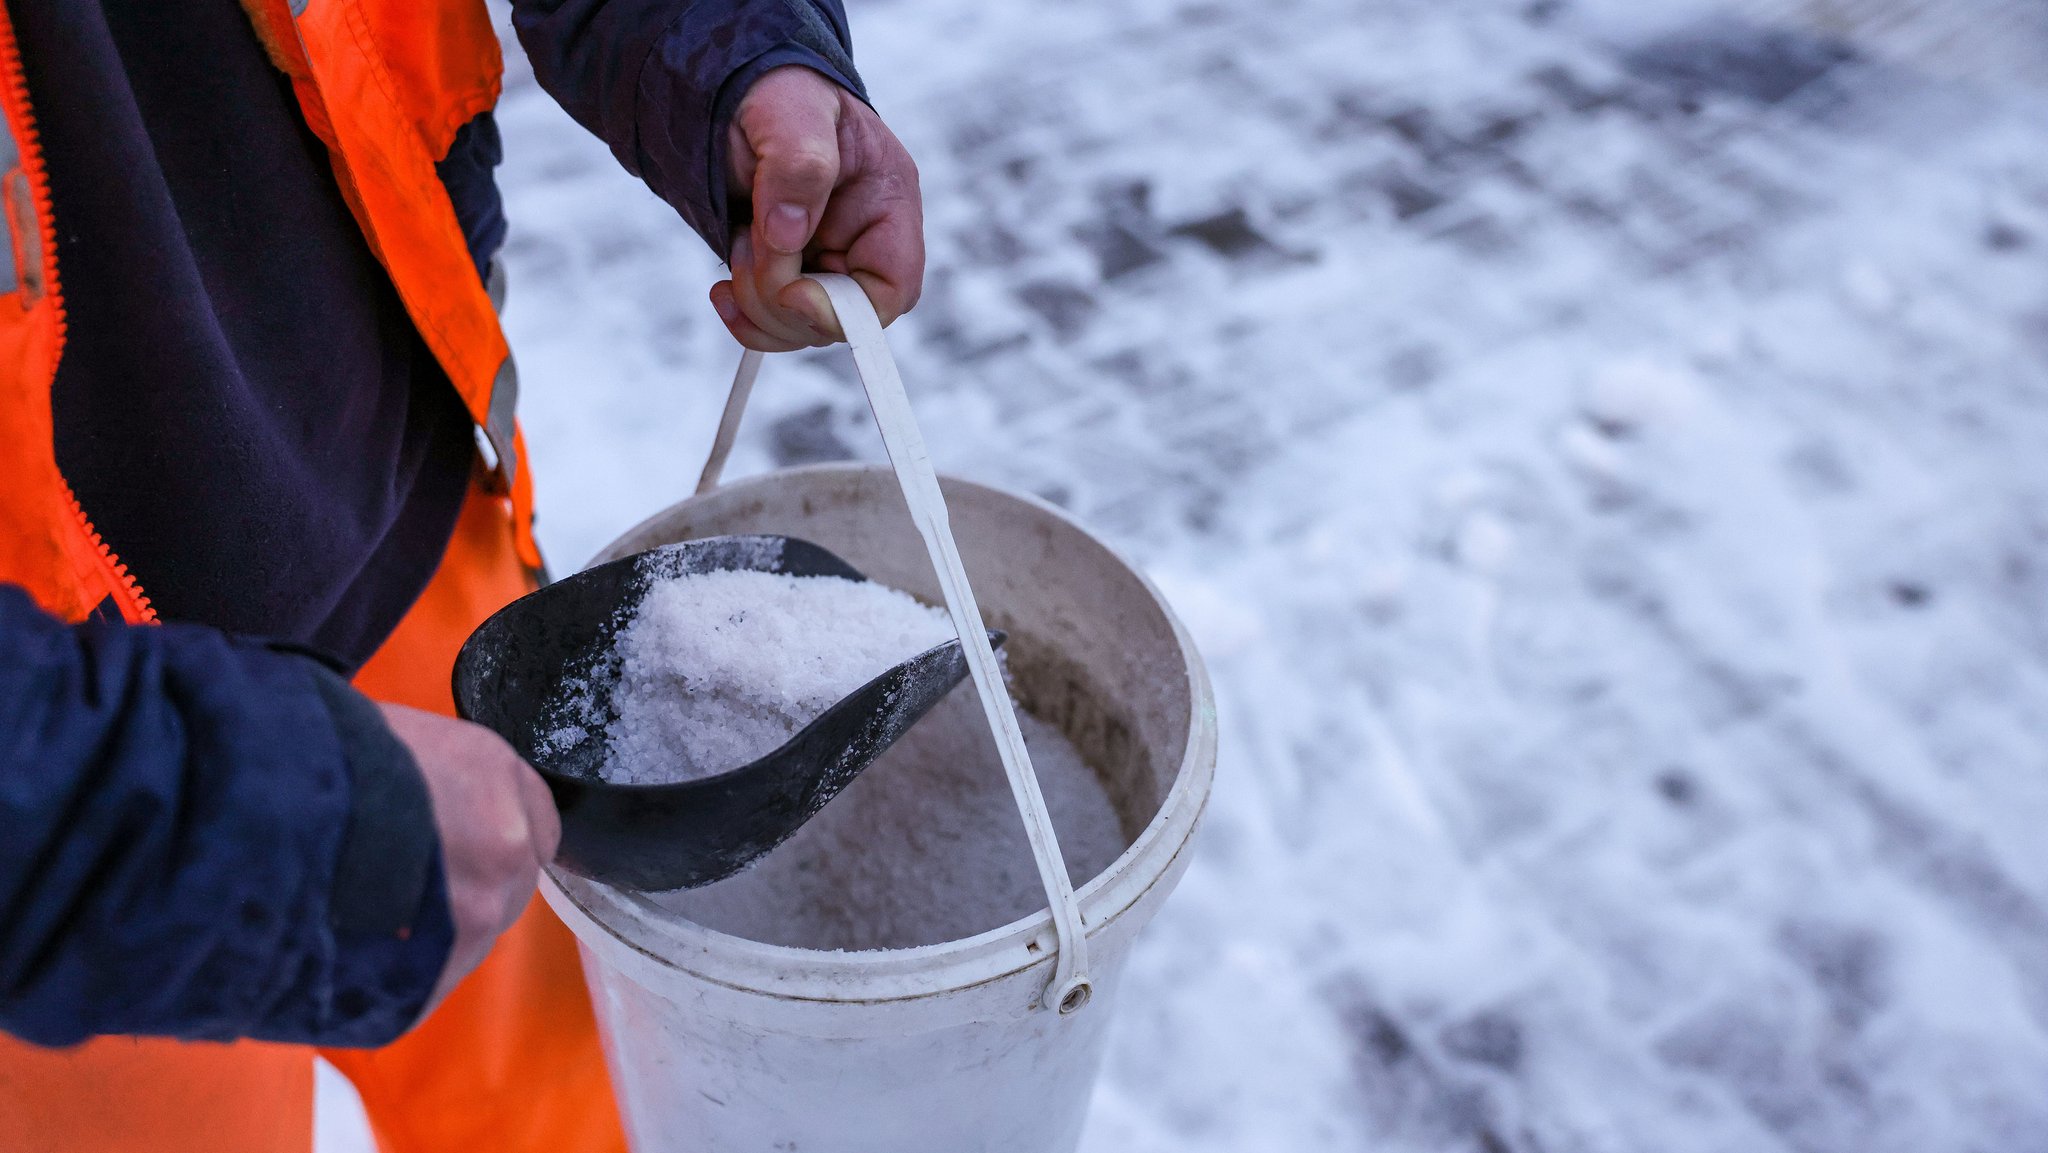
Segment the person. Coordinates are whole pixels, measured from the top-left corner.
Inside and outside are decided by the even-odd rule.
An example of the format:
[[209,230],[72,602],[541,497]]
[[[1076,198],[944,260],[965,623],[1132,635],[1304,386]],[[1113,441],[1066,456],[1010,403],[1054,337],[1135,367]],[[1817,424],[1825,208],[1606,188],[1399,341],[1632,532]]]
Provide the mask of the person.
[[[448,679],[455,648],[481,618],[541,580],[513,365],[494,309],[506,223],[495,184],[500,53],[483,0],[0,0],[0,198],[9,244],[0,247],[0,1147],[10,1150],[308,1150],[316,1050],[355,1081],[383,1150],[611,1151],[625,1148],[571,939],[533,892],[559,831],[545,785],[496,735],[453,718]],[[830,306],[804,269],[851,273],[890,320],[916,303],[924,265],[916,168],[866,100],[839,0],[514,0],[511,17],[540,83],[728,260],[709,302],[740,343],[775,352],[837,339]]]

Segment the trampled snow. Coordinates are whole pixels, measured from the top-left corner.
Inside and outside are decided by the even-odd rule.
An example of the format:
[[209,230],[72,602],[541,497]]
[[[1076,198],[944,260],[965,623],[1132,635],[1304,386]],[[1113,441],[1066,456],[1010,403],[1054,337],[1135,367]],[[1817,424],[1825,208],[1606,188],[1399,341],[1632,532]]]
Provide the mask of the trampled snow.
[[[1202,643],[1218,691],[1223,758],[1198,857],[1131,960],[1086,1153],[1563,1153],[2037,1153],[2048,1148],[2048,171],[2042,8],[2029,0],[1287,0],[1241,5],[1202,0],[854,0],[855,46],[876,102],[920,160],[933,256],[924,302],[891,333],[939,467],[1053,499],[1147,566]],[[571,568],[639,518],[689,493],[737,355],[703,297],[716,267],[688,231],[537,90],[515,58],[504,106],[510,309],[545,547]],[[843,350],[770,359],[732,470],[880,453]]]

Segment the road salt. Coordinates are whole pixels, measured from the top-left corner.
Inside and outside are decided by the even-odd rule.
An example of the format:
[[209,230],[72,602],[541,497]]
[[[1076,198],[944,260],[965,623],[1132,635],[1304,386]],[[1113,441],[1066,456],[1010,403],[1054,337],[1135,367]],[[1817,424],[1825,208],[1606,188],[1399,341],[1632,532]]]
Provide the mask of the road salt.
[[[666,908],[715,929],[760,941],[806,948],[861,950],[916,947],[974,935],[1045,907],[1045,896],[1000,758],[972,684],[963,682],[794,837],[747,871],[701,889],[648,896]],[[727,571],[674,577],[654,586],[614,641],[621,672],[611,698],[617,717],[601,729],[593,694],[571,695],[565,724],[549,741],[566,748],[602,731],[609,750],[605,778],[623,783],[665,783],[720,773],[771,752],[826,708],[894,665],[956,636],[947,615],[887,586],[830,577],[796,577],[752,571]],[[1127,845],[1116,811],[1098,775],[1058,728],[1020,709],[1017,716],[1075,886],[1106,869]]]
[[622,670],[611,700],[618,714],[606,729],[609,755],[605,778],[622,783],[663,783],[709,776],[745,765],[779,747],[827,708],[895,665],[956,637],[947,615],[885,585],[833,577],[799,577],[754,571],[724,571],[680,576],[654,585],[615,643]]
[[[906,949],[968,937],[1045,908],[1046,899],[997,750],[972,684],[961,684],[789,841],[743,873],[699,889],[647,895],[658,905],[709,928],[766,943],[822,950]],[[1077,887],[1107,869],[1128,845],[1118,815],[1098,775],[1058,728],[1020,709],[1017,717],[1072,879]]]

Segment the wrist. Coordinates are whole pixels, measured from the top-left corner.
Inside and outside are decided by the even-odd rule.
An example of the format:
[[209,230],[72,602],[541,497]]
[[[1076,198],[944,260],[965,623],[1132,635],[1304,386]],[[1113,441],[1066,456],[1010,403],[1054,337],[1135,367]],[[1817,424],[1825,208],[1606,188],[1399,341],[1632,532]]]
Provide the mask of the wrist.
[[329,890],[328,921],[336,952],[328,981],[328,1015],[320,1040],[336,1046],[371,1046],[389,1043],[416,1022],[436,988],[454,941],[438,838],[427,786],[410,750],[390,729],[376,705],[335,676],[322,669],[314,674],[318,694],[329,713],[348,770],[350,795],[347,819]]
[[438,840],[428,789],[411,753],[386,724],[376,705],[329,672],[316,672],[316,688],[329,713],[346,762],[350,788],[349,809],[330,894],[330,921],[338,935],[387,936],[406,932],[419,907]]

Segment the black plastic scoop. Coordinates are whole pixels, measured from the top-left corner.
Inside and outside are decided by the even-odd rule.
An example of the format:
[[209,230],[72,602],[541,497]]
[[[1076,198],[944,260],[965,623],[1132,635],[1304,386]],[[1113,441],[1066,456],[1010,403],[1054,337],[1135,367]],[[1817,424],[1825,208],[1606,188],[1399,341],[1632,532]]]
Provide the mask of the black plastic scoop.
[[[495,730],[540,771],[552,791],[564,828],[557,863],[579,874],[614,885],[656,891],[704,885],[737,872],[791,836],[968,675],[957,638],[897,665],[833,705],[774,752],[724,773],[672,784],[615,785],[600,778],[607,752],[601,729],[617,716],[609,700],[620,674],[612,642],[656,582],[690,574],[734,569],[866,581],[863,574],[818,545],[791,537],[756,535],[713,537],[666,546],[590,568],[515,601],[486,620],[465,642],[454,665],[453,688],[458,714]],[[571,723],[592,729],[594,737],[560,749],[545,738]],[[562,688],[573,677],[589,686],[572,695]],[[991,644],[1001,645],[1005,634],[991,629]]]

